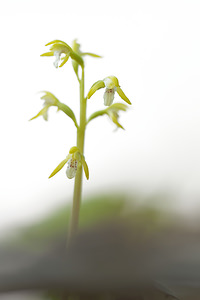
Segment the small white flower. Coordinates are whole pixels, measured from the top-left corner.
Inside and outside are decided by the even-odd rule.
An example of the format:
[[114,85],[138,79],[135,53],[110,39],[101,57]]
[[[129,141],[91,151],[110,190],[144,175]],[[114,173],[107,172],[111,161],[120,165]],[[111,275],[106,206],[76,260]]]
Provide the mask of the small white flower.
[[66,174],[69,179],[71,179],[75,177],[76,175],[78,164],[78,160],[74,159],[75,158],[70,158],[67,163],[67,167]]
[[65,159],[60,163],[50,175],[49,178],[53,177],[53,176],[61,170],[65,165],[67,162],[67,167],[66,174],[69,179],[75,178],[77,171],[78,168],[81,168],[82,165],[87,179],[89,179],[89,172],[87,164],[84,157],[76,146],[70,148],[69,153]]
[[118,79],[114,76],[109,76],[101,80],[99,80],[93,84],[88,93],[87,98],[90,99],[93,94],[98,90],[102,88],[106,88],[104,94],[104,105],[106,106],[110,106],[113,102],[115,94],[116,91],[120,97],[127,103],[130,105],[131,103],[122,90],[119,85],[119,83]]
[[[73,50],[65,43],[61,41],[57,40],[51,42],[47,44],[46,45],[46,46],[51,45],[50,50],[51,51],[42,54],[41,56],[55,56],[56,59],[53,64],[56,68],[61,67],[68,61],[70,55],[72,55],[71,51]],[[63,57],[60,56],[63,54]]]

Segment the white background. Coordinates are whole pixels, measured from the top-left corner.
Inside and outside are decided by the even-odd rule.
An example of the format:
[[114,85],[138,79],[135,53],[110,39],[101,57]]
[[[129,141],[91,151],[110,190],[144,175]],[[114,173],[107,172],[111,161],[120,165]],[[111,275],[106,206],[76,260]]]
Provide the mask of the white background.
[[[38,91],[48,90],[56,95],[60,101],[65,102],[78,114],[78,85],[70,61],[61,69],[55,69],[53,65],[54,58],[39,57],[48,50],[44,45],[51,40],[60,39],[70,44],[75,37],[82,45],[82,50],[96,53],[102,55],[103,59],[86,58],[86,93],[94,82],[110,75],[117,76],[122,88],[133,104],[129,111],[121,114],[120,121],[126,130],[114,131],[115,127],[105,116],[93,121],[87,129],[85,155],[90,171],[90,181],[84,180],[84,196],[100,191],[119,190],[144,194],[161,191],[171,193],[180,210],[198,212],[200,196],[200,116],[200,2],[179,0],[167,1],[128,1],[84,1],[8,0],[0,2],[1,54],[0,72],[1,76],[1,101],[0,118],[1,138],[0,167],[0,226],[2,233],[7,228],[21,224],[43,215],[66,201],[70,201],[73,191],[73,181],[66,178],[64,170],[49,181],[48,176],[60,161],[67,155],[69,148],[75,144],[76,138],[72,121],[52,107],[47,123],[41,117],[31,122],[27,121],[43,107]],[[103,107],[103,90],[99,90],[88,102],[88,114]],[[116,95],[115,101],[122,100]]]

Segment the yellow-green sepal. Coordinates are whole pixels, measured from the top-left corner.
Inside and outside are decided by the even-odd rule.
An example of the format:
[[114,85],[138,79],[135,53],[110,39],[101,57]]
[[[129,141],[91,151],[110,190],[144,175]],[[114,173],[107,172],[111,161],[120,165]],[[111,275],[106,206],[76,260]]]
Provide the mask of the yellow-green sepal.
[[85,175],[88,181],[89,177],[89,169],[87,164],[85,160],[83,154],[82,157],[81,161],[84,171]]
[[54,56],[54,52],[52,51],[48,52],[47,52],[40,55],[41,56]]
[[104,79],[105,84],[108,89],[113,89],[115,87],[119,87],[119,82],[117,78],[118,77],[113,76],[109,76]]
[[118,125],[116,126],[124,130],[124,128],[118,121],[118,116],[114,114],[113,113],[110,117],[112,121],[115,125]]
[[72,49],[69,45],[61,40],[54,40],[50,42],[45,45],[45,46],[54,45],[61,45],[66,47],[66,49],[67,47],[70,52]]
[[92,53],[88,52],[84,52],[80,55],[85,56],[87,56],[85,55],[90,56],[96,58],[102,58],[102,56]]
[[105,87],[105,84],[103,80],[98,80],[100,81],[95,82],[90,89],[88,93],[87,98],[90,99],[93,94],[98,90]]
[[58,66],[61,67],[68,61],[69,57],[67,54],[66,56],[61,58],[61,60],[63,60],[61,64]]
[[120,87],[117,87],[116,90],[118,94],[124,101],[130,105],[132,104],[125,94],[124,93]]
[[50,175],[49,178],[53,177],[53,176],[59,172],[65,165],[69,159],[70,157],[70,155],[68,155],[54,170]]
[[70,148],[69,153],[69,154],[73,154],[77,152],[79,152],[79,151],[78,147],[74,146]]
[[106,109],[106,111],[121,111],[119,110],[125,111],[129,108],[128,107],[126,104],[120,103],[115,103],[113,104]]
[[66,115],[72,119],[76,127],[78,128],[78,126],[76,118],[74,113],[70,107],[63,103],[59,102],[58,102],[57,106],[59,110],[63,111]]
[[49,107],[50,106],[46,106],[42,108],[37,115],[36,115],[29,120],[30,121],[37,118],[37,117],[42,116],[43,116],[43,117],[47,122],[47,111]]

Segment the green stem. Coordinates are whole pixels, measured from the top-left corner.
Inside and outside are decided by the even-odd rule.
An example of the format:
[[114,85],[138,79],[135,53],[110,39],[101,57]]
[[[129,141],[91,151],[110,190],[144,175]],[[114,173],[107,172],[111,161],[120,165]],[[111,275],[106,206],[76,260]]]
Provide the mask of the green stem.
[[[80,206],[81,202],[82,190],[82,165],[77,171],[75,179],[74,188],[73,202],[71,218],[70,222],[69,235],[69,240],[75,235],[78,229],[79,217]],[[77,129],[77,147],[79,148],[80,152],[80,153],[84,155],[84,141],[85,137],[86,121],[86,107],[87,101],[84,97],[84,65],[82,68],[82,76],[80,82],[80,124],[78,128]]]

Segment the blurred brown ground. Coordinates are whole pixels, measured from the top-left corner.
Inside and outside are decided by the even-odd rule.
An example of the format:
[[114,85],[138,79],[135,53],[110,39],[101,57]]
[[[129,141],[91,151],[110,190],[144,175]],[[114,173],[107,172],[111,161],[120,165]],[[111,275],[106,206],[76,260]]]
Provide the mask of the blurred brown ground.
[[[156,213],[152,219],[139,217],[131,218],[123,218],[115,215],[109,218],[104,218],[102,222],[98,222],[90,226],[83,226],[78,234],[67,248],[66,245],[66,236],[61,232],[46,238],[36,239],[30,243],[14,243],[8,244],[0,249],[0,293],[20,292],[24,291],[37,294],[37,299],[81,299],[130,300],[160,300],[165,299],[200,300],[200,231],[198,227],[189,227],[182,224],[173,223],[163,226],[158,222],[154,222]],[[52,296],[44,298],[47,293]],[[91,212],[95,211],[90,206]]]

